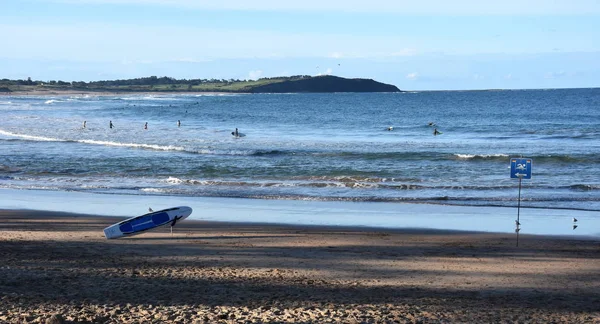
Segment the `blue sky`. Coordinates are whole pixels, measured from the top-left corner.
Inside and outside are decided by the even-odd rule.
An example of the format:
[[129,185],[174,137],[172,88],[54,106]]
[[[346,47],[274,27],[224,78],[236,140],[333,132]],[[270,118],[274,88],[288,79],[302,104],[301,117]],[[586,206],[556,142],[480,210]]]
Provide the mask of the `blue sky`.
[[308,0],[298,1],[266,0],[219,0],[0,0],[0,29],[2,33],[0,56],[0,78],[47,80],[82,81],[133,78],[153,75],[180,78],[254,79],[262,77],[329,74],[352,78],[370,78],[395,85],[404,90],[445,90],[600,87],[600,0],[515,0],[493,1],[458,0],[451,1],[433,0],[407,1]]

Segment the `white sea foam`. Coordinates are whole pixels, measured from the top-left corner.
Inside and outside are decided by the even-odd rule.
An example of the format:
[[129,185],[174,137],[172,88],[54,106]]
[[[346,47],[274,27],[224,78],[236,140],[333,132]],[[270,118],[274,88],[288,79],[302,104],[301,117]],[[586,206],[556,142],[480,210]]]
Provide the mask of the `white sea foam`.
[[223,150],[205,149],[201,149],[194,152],[199,154],[214,155],[226,155],[243,156],[247,156],[251,155],[255,153],[254,151],[232,150]]
[[200,94],[192,95],[195,97],[212,97],[229,96],[241,96],[246,94],[227,93],[204,93]]
[[45,104],[50,104],[62,102],[63,101],[53,99],[45,101]]
[[179,100],[177,99],[172,97],[166,96],[157,96],[152,95],[148,96],[142,97],[143,100]]
[[152,193],[161,193],[168,192],[168,190],[159,188],[141,188],[140,191]]
[[484,158],[489,158],[504,157],[508,157],[508,155],[506,154],[480,154],[482,155],[474,154],[456,154],[454,155],[460,159],[465,159]]
[[48,137],[36,136],[32,135],[20,134],[9,132],[2,130],[0,130],[0,134],[3,135],[13,137],[24,138],[22,139],[41,141],[64,141],[64,140]]
[[201,154],[216,154],[218,153],[214,150],[208,149],[200,149],[202,150],[197,150],[196,153]]
[[[75,142],[87,144],[101,145],[110,146],[129,147],[134,148],[140,148],[164,151],[183,151],[186,149],[180,146],[168,145],[145,144],[131,143],[125,143],[108,141],[88,140],[76,140]],[[11,137],[15,137],[30,140],[39,141],[43,141],[66,142],[67,140],[50,137],[46,137],[33,135],[19,134],[2,130],[0,130],[0,135],[3,135]]]
[[184,181],[180,179],[175,177],[168,177],[170,178],[166,179],[166,182],[172,184],[179,184],[183,182]]
[[149,144],[125,143],[108,141],[88,140],[76,140],[80,143],[100,145],[124,147],[141,148],[157,150],[168,151],[182,151],[186,150],[183,147],[170,145],[165,146],[161,145]]
[[123,100],[127,100],[136,101],[136,100],[141,101],[162,101],[167,100],[174,101],[181,100],[172,96],[158,95],[137,95],[135,96],[122,97],[119,99]]
[[78,95],[70,96],[67,100],[71,101],[75,100],[86,99],[92,98],[93,97],[87,94],[86,94],[84,95]]

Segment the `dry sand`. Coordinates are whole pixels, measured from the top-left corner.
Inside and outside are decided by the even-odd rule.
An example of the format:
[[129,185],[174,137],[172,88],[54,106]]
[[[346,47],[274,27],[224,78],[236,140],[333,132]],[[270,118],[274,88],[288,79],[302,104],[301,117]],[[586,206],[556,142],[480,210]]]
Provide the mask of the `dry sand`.
[[515,246],[515,234],[468,233],[422,230],[385,230],[362,228],[313,227],[183,221],[176,226],[172,237],[167,226],[138,236],[115,240],[105,240],[102,228],[122,219],[35,211],[0,211],[0,322],[7,323],[374,323],[600,323],[600,241],[521,235],[519,247]]

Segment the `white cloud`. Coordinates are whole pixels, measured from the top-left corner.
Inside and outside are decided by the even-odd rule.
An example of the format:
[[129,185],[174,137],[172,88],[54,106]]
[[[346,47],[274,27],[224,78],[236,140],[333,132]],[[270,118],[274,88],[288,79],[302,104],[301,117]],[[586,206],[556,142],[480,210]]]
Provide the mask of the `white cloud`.
[[150,60],[132,60],[125,58],[120,61],[120,64],[125,65],[129,65],[148,64],[152,64],[157,63],[157,62]]
[[417,80],[419,76],[419,74],[417,72],[413,72],[406,75],[406,77],[407,79],[412,80]]
[[189,9],[212,10],[271,11],[320,11],[373,12],[407,14],[460,15],[535,15],[600,14],[600,3],[596,0],[580,0],[576,1],[558,0],[553,1],[543,0],[530,0],[526,1],[518,0],[491,1],[469,0],[456,0],[452,1],[438,0],[403,1],[375,0],[366,1],[360,0],[314,0],[292,1],[270,0],[224,0],[220,1],[208,0],[37,0],[38,2],[71,3],[79,5],[87,3],[92,4],[104,4],[119,5],[124,4],[145,5],[156,5],[174,7],[181,7]]
[[[0,30],[15,31],[3,38],[3,49],[0,53],[0,58],[49,58],[62,59],[110,61],[121,60],[126,57],[128,61],[171,61],[197,63],[226,58],[261,58],[324,57],[337,59],[378,58],[388,58],[411,53],[411,49],[400,49],[394,44],[406,42],[401,36],[393,37],[366,35],[357,36],[349,35],[302,33],[288,33],[281,31],[226,29],[215,29],[184,26],[175,26],[90,23],[77,25],[65,24],[56,24],[40,26],[29,24],[0,24]],[[202,39],[202,42],[190,42],[189,39]],[[226,39],[235,39],[235,42],[225,42]],[[197,53],[201,53],[201,57],[196,57]],[[23,39],[30,40],[24,43]],[[357,49],[356,44],[361,44]]]
[[250,71],[248,77],[251,80],[258,80],[261,76],[263,72],[262,70],[252,70],[254,71]]
[[[417,49],[407,48],[398,50],[390,47],[389,45],[382,45],[386,42],[394,42],[393,38],[381,39],[371,36],[369,40],[356,37],[353,43],[366,43],[371,40],[371,45],[364,47],[367,48],[373,48],[382,47],[374,44],[385,46],[386,51],[370,51],[366,50],[363,52],[357,52],[356,50],[344,52],[332,52],[325,56],[326,58],[341,59],[341,58],[348,59],[373,58],[386,58],[403,57],[414,56],[418,54]],[[339,36],[333,36],[333,38],[338,38],[342,42],[346,42],[350,43],[351,41]]]
[[317,76],[330,75],[334,72],[333,71],[331,68],[327,68],[326,71],[322,72],[319,72],[317,75]]
[[180,58],[172,60],[176,62],[187,63],[203,63],[212,61],[213,60],[205,59],[204,59],[186,58]]
[[389,56],[392,57],[405,56],[413,56],[417,54],[417,50],[409,48],[407,48],[399,51],[390,53],[385,56]]
[[548,79],[554,79],[563,77],[567,76],[567,73],[563,71],[559,71],[561,72],[550,72],[546,73],[545,78]]
[[505,76],[504,78],[508,80],[512,79],[512,73],[510,73],[506,75]]

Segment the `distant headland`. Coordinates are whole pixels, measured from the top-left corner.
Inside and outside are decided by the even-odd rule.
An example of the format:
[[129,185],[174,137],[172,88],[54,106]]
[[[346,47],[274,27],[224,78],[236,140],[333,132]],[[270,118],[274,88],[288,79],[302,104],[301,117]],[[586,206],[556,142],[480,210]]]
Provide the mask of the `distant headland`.
[[140,78],[121,80],[93,81],[88,82],[78,81],[69,82],[61,81],[34,81],[29,78],[25,80],[14,80],[4,79],[0,80],[0,94],[52,94],[85,92],[102,93],[133,93],[137,92],[152,93],[218,92],[229,93],[321,93],[344,92],[402,92],[396,86],[375,81],[371,79],[356,78],[352,79],[328,75],[322,76],[303,76],[265,78],[253,80],[183,79],[178,79],[167,77],[159,77],[155,76]]

